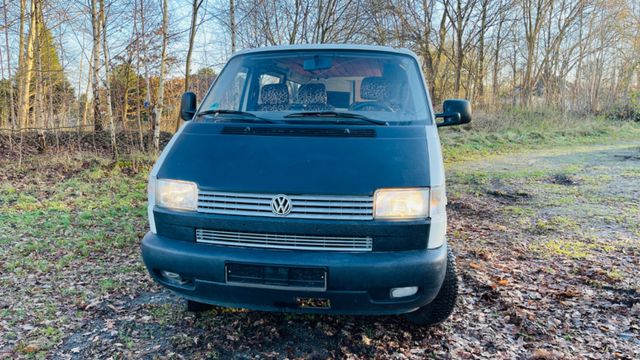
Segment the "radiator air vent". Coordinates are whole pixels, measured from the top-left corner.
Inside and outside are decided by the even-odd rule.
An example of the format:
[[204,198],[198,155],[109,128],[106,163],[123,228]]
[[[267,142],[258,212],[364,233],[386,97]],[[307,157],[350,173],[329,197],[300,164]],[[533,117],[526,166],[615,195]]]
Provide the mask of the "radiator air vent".
[[375,137],[376,133],[374,129],[331,128],[320,128],[316,127],[302,128],[278,127],[261,127],[239,126],[225,126],[222,131],[222,134],[231,135],[287,136],[325,137]]

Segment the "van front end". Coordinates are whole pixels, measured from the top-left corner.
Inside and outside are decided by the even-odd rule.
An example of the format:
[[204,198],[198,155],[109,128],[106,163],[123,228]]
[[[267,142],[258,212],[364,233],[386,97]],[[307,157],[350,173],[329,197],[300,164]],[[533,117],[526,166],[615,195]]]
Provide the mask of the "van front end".
[[436,125],[423,77],[413,52],[380,47],[327,45],[309,45],[253,50],[233,55],[198,108],[194,93],[184,93],[180,113],[185,122],[163,151],[149,175],[149,219],[151,231],[142,239],[142,257],[152,279],[187,299],[188,309],[196,311],[215,305],[259,310],[335,314],[404,314],[416,324],[429,325],[444,321],[453,311],[458,290],[454,259],[446,240],[446,199],[444,170],[437,127],[469,122],[471,116],[467,101],[450,99],[445,104],[444,122]]
[[[184,297],[201,303],[268,311],[311,312],[342,314],[394,314],[410,312],[427,304],[435,298],[444,278],[447,260],[446,244],[435,249],[426,249],[426,238],[430,228],[427,219],[406,224],[388,223],[296,219],[284,223],[280,220],[260,217],[244,217],[238,220],[234,216],[189,214],[157,208],[153,213],[159,225],[157,234],[150,232],[143,238],[142,251],[145,264],[156,281]],[[299,244],[304,250],[282,249],[284,242]]]

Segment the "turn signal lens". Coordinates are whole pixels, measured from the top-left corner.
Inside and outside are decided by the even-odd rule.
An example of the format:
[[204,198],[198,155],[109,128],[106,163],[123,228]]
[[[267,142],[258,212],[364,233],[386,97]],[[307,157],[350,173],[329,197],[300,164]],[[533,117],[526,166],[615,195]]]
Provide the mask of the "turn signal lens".
[[437,187],[432,187],[430,193],[430,209],[429,216],[432,218],[440,216],[446,216],[446,209],[447,201],[445,187],[443,186],[439,186]]

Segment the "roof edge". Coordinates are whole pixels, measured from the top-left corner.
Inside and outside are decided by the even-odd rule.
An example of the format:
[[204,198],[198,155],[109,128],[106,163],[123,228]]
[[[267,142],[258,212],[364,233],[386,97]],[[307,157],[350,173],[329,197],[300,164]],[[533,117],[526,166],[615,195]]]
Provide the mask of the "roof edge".
[[404,48],[395,48],[386,46],[372,45],[348,44],[296,44],[294,45],[288,45],[270,46],[248,49],[241,50],[233,54],[231,58],[241,55],[257,53],[281,51],[302,50],[345,50],[374,51],[392,53],[408,55],[417,58],[417,55],[411,50]]

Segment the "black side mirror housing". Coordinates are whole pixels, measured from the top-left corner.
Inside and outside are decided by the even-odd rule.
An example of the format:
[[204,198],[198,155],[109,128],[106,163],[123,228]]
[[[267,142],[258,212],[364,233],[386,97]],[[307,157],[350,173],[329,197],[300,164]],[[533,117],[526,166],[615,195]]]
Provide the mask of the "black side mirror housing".
[[466,124],[472,120],[472,114],[470,102],[466,100],[462,99],[449,99],[444,101],[443,106],[443,113],[439,113],[434,116],[437,118],[442,118],[445,120],[442,122],[437,124],[438,127]]
[[184,92],[181,99],[180,112],[180,116],[182,120],[187,121],[192,120],[196,112],[196,95],[192,92]]

